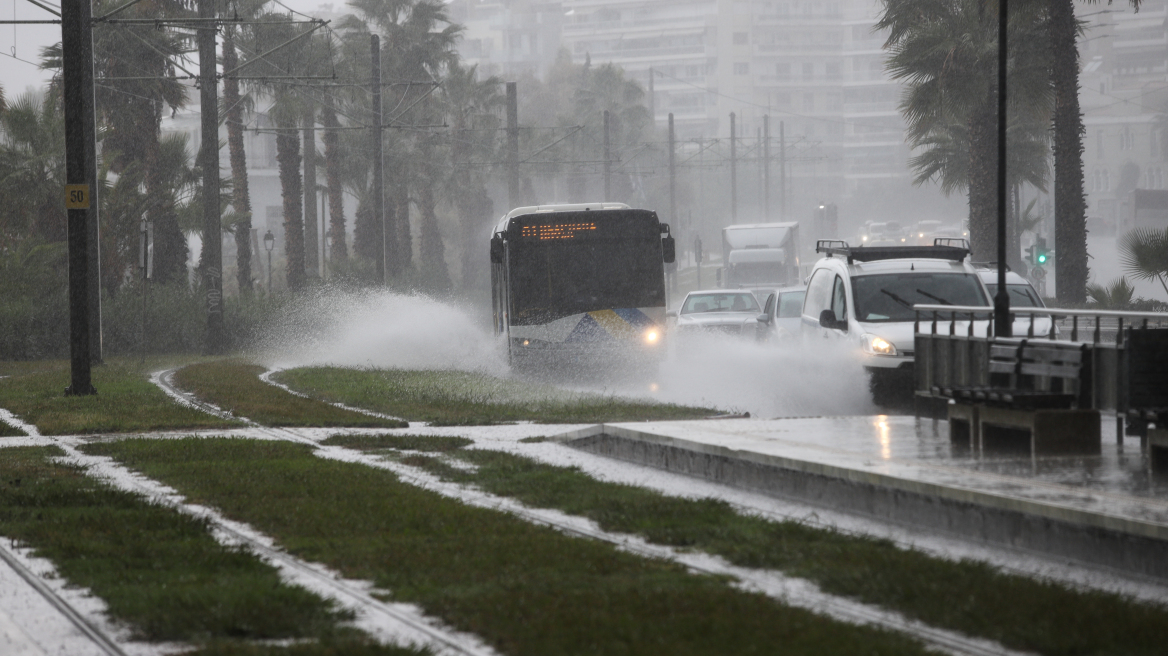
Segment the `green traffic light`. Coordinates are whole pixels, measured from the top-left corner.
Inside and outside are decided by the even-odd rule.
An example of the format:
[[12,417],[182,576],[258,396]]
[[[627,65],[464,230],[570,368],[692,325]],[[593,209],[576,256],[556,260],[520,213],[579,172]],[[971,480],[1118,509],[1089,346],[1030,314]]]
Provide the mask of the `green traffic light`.
[[1037,262],[1040,264],[1044,264],[1047,260],[1047,255],[1044,253],[1042,253],[1037,256]]

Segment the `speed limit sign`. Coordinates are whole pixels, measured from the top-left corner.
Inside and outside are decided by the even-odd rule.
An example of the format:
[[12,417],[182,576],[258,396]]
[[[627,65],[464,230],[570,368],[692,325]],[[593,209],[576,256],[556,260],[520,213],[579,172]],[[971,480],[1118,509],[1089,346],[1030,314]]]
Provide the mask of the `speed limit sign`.
[[88,185],[82,184],[65,185],[66,209],[90,209],[90,190]]

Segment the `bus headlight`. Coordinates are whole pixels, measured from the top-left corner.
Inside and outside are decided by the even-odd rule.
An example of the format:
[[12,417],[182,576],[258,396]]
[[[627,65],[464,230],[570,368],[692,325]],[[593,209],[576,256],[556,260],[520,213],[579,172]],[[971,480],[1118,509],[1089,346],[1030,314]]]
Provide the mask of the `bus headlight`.
[[649,329],[643,334],[643,338],[646,343],[651,345],[659,342],[661,336],[659,331],[656,329]]
[[881,337],[871,334],[864,334],[862,337],[862,348],[865,353],[872,355],[897,356],[897,351],[894,345]]

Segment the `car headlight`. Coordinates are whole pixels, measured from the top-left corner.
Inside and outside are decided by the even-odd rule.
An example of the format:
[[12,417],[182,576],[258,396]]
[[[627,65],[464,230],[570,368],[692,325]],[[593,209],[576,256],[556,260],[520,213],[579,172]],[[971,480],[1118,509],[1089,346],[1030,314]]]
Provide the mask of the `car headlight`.
[[862,348],[865,353],[872,355],[897,356],[897,351],[894,345],[888,341],[876,335],[870,334],[864,334],[862,337]]
[[643,334],[643,338],[646,343],[651,345],[659,342],[661,338],[661,335],[659,330],[655,328],[647,329]]

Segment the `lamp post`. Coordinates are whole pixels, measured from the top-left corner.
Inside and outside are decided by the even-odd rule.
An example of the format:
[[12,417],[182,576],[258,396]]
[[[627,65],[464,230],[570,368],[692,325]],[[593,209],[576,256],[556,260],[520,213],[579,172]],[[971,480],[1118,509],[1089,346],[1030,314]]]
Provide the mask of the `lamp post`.
[[268,293],[271,294],[272,274],[272,253],[275,243],[275,237],[269,229],[263,239],[268,256]]

